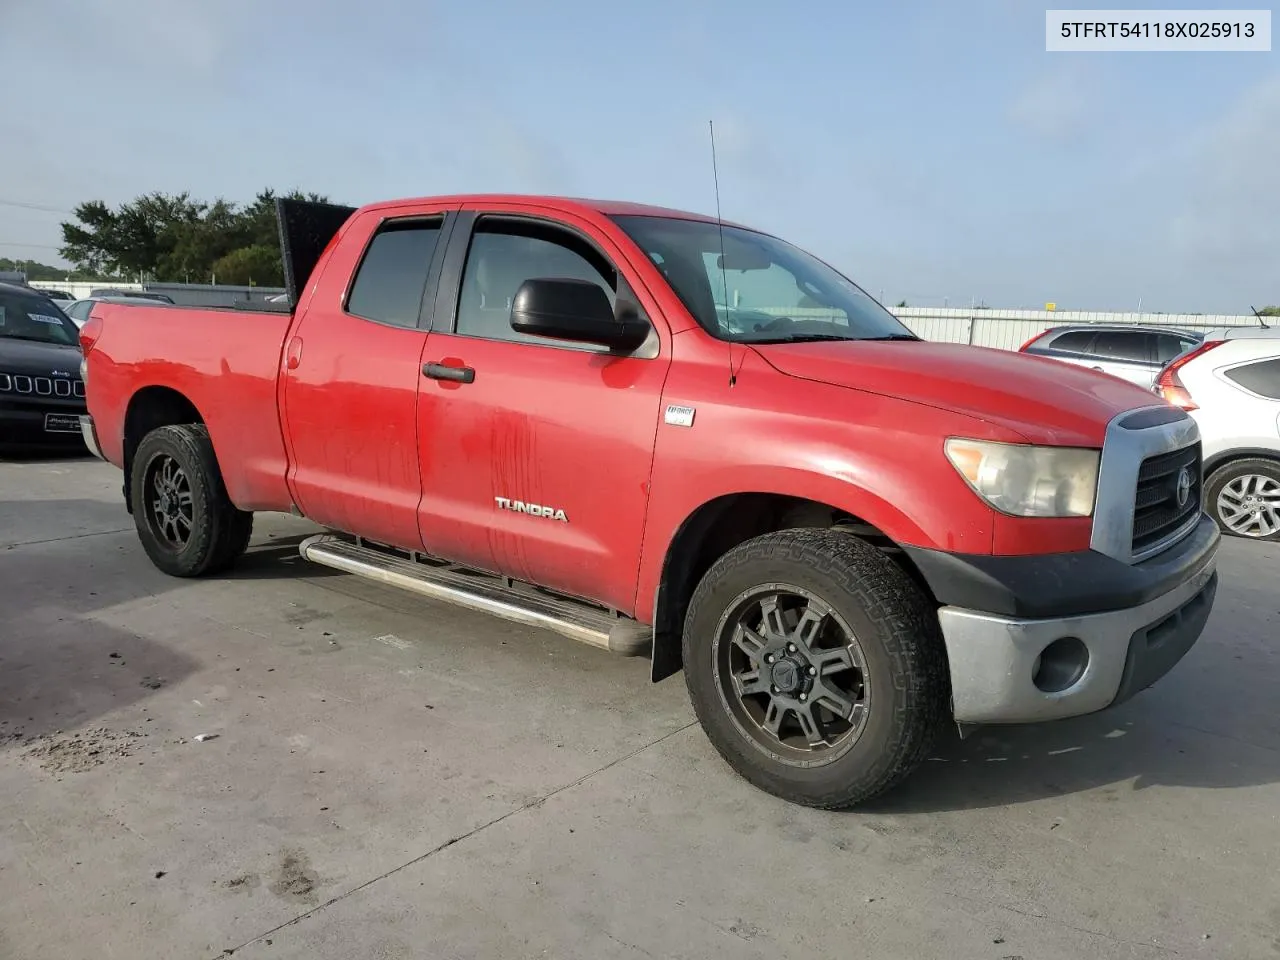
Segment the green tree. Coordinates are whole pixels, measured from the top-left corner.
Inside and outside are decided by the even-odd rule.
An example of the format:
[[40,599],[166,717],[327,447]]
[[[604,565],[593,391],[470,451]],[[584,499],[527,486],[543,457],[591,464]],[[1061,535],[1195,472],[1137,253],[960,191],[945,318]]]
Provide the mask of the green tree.
[[283,286],[283,270],[281,256],[278,246],[253,245],[239,248],[218,259],[212,266],[212,274],[218,283],[237,285]]
[[[274,190],[261,191],[252,202],[243,207],[219,197],[211,202],[193,200],[187,192],[175,195],[153,192],[113,209],[100,201],[90,201],[75,207],[75,221],[62,223],[63,243],[59,253],[82,271],[97,274],[104,272],[159,281],[203,282],[216,273],[219,277],[252,275],[254,284],[280,284],[282,280]],[[284,197],[325,202],[324,196],[293,190]],[[275,265],[267,268],[267,250]]]
[[1257,311],[1262,316],[1280,316],[1280,305],[1267,305]]
[[7,258],[0,258],[0,272],[13,271],[22,272],[26,274],[28,280],[53,281],[63,281],[68,279],[68,272],[64,269],[29,260],[15,260]]

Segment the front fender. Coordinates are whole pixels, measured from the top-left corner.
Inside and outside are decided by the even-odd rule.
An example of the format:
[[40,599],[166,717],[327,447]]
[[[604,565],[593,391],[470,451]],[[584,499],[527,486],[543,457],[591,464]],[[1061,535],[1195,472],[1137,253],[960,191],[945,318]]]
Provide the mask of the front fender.
[[1000,427],[948,409],[781,374],[751,351],[741,356],[733,381],[726,379],[720,356],[695,347],[685,362],[673,363],[662,401],[695,408],[692,424],[659,422],[635,608],[642,616],[653,609],[667,557],[681,527],[705,505],[720,498],[741,493],[778,494],[817,502],[870,523],[897,544],[974,554],[992,553],[995,513],[973,493],[945,456],[944,443],[949,435],[1004,441],[1019,439]]

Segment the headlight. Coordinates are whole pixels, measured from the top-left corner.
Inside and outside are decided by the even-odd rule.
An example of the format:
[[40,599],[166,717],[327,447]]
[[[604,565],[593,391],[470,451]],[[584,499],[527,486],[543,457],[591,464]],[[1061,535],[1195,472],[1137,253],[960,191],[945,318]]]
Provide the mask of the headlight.
[[1089,449],[1035,446],[951,438],[944,443],[947,457],[973,490],[996,510],[1015,516],[1036,517],[1087,517],[1093,513],[1101,452]]

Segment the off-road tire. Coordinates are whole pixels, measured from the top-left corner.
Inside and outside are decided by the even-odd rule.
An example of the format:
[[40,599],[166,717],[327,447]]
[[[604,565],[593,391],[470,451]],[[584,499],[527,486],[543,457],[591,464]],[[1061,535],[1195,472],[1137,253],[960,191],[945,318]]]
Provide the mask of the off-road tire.
[[[142,546],[155,566],[171,576],[189,578],[215,574],[227,570],[246,549],[252,535],[253,514],[237,509],[228,497],[207,428],[200,424],[159,427],[143,437],[133,458],[130,485],[135,524]],[[157,533],[148,506],[150,493],[146,488],[147,469],[158,457],[171,457],[183,470],[188,480],[191,494],[192,520],[190,534],[185,546],[175,550]]]
[[1223,535],[1266,542],[1280,541],[1280,531],[1266,536],[1259,536],[1233,531],[1220,514],[1218,503],[1219,497],[1225,487],[1234,480],[1247,475],[1264,476],[1280,484],[1280,461],[1263,458],[1250,458],[1230,462],[1214,470],[1209,476],[1205,484],[1204,510],[1214,519]]
[[[694,592],[683,628],[683,656],[686,681],[696,714],[712,744],[733,769],[758,788],[797,804],[826,809],[846,809],[874,798],[900,783],[927,757],[949,715],[950,688],[946,656],[934,605],[903,570],[878,550],[852,535],[827,529],[796,529],[764,535],[746,542],[725,554],[710,568]],[[711,644],[718,625],[737,596],[757,585],[788,583],[813,593],[843,618],[862,647],[872,698],[864,729],[848,751],[822,767],[797,767],[774,758],[743,733],[723,702],[715,677]]]

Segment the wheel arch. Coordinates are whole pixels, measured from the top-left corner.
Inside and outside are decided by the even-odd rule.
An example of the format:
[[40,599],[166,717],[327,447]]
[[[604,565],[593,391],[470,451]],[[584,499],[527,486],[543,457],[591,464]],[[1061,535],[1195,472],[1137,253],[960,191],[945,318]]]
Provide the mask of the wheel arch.
[[124,418],[122,456],[123,454],[124,494],[126,508],[132,513],[133,509],[130,479],[132,472],[133,458],[138,446],[146,435],[159,427],[193,423],[204,424],[205,420],[196,406],[186,395],[168,386],[151,385],[137,390],[130,398]]
[[1205,459],[1203,470],[1207,483],[1210,476],[1219,470],[1235,462],[1243,460],[1256,459],[1268,460],[1280,465],[1280,451],[1275,449],[1257,448],[1232,448],[1213,455]]
[[803,496],[766,492],[725,493],[699,505],[680,524],[667,545],[654,598],[653,617],[652,682],[657,682],[682,670],[681,634],[685,615],[695,587],[716,560],[735,547],[755,537],[787,529],[806,528],[836,528],[870,542],[897,562],[932,600],[932,594],[920,571],[890,535],[848,508]]

